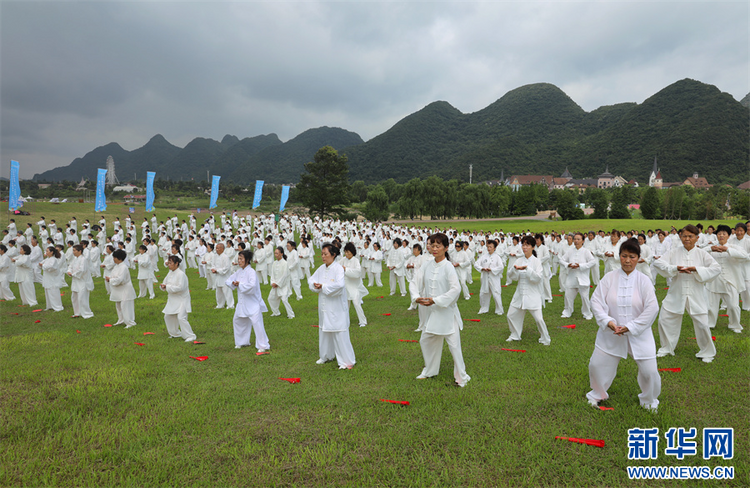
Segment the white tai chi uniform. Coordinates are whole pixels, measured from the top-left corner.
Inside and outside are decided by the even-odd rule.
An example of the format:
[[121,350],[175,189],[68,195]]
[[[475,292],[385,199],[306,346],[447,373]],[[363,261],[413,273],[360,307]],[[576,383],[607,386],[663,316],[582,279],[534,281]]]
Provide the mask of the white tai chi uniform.
[[232,270],[231,265],[231,258],[225,249],[222,254],[213,256],[212,265],[210,272],[213,276],[213,278],[216,288],[215,295],[217,304],[216,308],[225,308],[230,309],[234,307],[234,295],[232,289],[226,285],[226,280],[230,275]]
[[285,259],[280,259],[273,262],[270,269],[270,279],[271,285],[276,284],[275,288],[272,286],[268,296],[268,301],[272,312],[272,316],[280,316],[280,302],[284,305],[287,315],[290,319],[295,317],[294,311],[290,305],[288,300],[292,293],[289,267]]
[[[475,261],[474,266],[481,274],[481,284],[479,298],[480,307],[478,314],[488,313],[492,297],[495,301],[495,313],[498,315],[503,315],[504,311],[501,294],[502,290],[502,278],[504,266],[502,256],[496,251],[491,254],[487,252],[482,255],[479,260]],[[507,280],[508,278],[509,283],[511,279],[509,267]],[[488,267],[491,271],[481,271]],[[515,257],[514,261],[519,258]]]
[[425,311],[419,328],[422,332],[420,344],[425,362],[425,366],[418,378],[426,378],[436,376],[439,372],[443,346],[443,339],[447,342],[454,361],[454,379],[459,386],[464,386],[471,378],[466,372],[461,348],[460,333],[463,327],[461,316],[457,304],[461,289],[457,274],[451,262],[447,258],[438,263],[433,260],[426,260],[418,272],[412,292],[412,298],[431,298],[435,303],[430,306],[419,305],[419,309]]
[[29,255],[19,255],[16,259],[15,263],[16,273],[15,279],[19,287],[19,293],[21,300],[24,305],[35,306],[38,304],[36,297],[34,278],[31,259]]
[[[706,283],[716,278],[721,272],[721,266],[707,253],[696,246],[689,251],[682,245],[674,245],[667,254],[654,261],[655,266],[664,277],[673,278],[667,295],[663,301],[658,322],[658,327],[661,346],[657,353],[657,358],[668,354],[673,355],[679,339],[684,311],[687,311],[693,320],[694,328],[699,351],[695,356],[711,363],[717,352],[712,340],[708,320],[708,303]],[[687,273],[679,273],[677,266],[695,266],[697,272]]]
[[[592,319],[592,313],[590,307],[589,291],[590,285],[590,269],[598,263],[589,250],[582,246],[579,250],[573,245],[560,259],[561,266],[567,267],[567,273],[565,285],[565,308],[562,315],[563,319],[571,317],[574,310],[574,303],[576,295],[580,294],[582,301],[582,314],[586,320]],[[579,268],[571,268],[567,266],[570,264],[578,264]]]
[[47,258],[42,262],[43,278],[42,284],[45,291],[46,305],[46,310],[63,311],[64,309],[62,302],[60,291],[60,277],[61,271],[59,263],[59,259],[52,256]]
[[[659,404],[658,397],[661,391],[661,379],[657,367],[655,343],[651,327],[659,311],[659,307],[650,277],[634,269],[629,275],[620,268],[605,275],[592,296],[591,302],[598,327],[595,348],[589,363],[590,385],[592,389],[586,395],[590,403],[595,404],[602,400],[609,399],[608,390],[616,375],[619,362],[630,354],[638,365],[638,382],[642,392],[638,395],[640,403],[644,408],[656,410]],[[624,335],[617,335],[608,327],[609,321],[629,329]]]
[[508,278],[519,282],[510,305],[507,317],[510,331],[510,335],[507,341],[520,341],[526,312],[528,311],[535,321],[540,334],[539,343],[550,346],[551,340],[542,313],[544,305],[543,270],[541,263],[537,257],[532,255],[527,258],[523,255],[515,261],[515,266],[526,266],[526,269],[519,270],[514,267],[508,268]]
[[170,270],[162,282],[166,287],[165,291],[169,294],[166,305],[163,310],[166,327],[170,337],[175,337],[183,338],[187,343],[196,340],[196,336],[193,331],[189,323],[187,314],[191,312],[191,298],[189,290],[189,282],[186,273],[179,268],[174,271]]
[[369,258],[370,262],[370,266],[368,272],[368,286],[371,287],[374,283],[378,288],[383,286],[381,279],[383,254],[382,250],[378,249],[377,251],[373,250]]
[[737,245],[735,240],[735,244],[726,243],[728,250],[723,252],[709,251],[710,255],[720,264],[722,271],[717,278],[707,283],[708,295],[708,323],[710,328],[714,328],[717,322],[720,303],[722,299],[727,306],[728,328],[739,334],[743,329],[740,320],[739,294],[745,290],[745,283],[743,271],[745,264],[750,258],[744,250]]
[[145,298],[147,291],[152,300],[155,296],[153,286],[156,281],[153,266],[155,264],[148,252],[144,252],[135,256],[134,259],[138,264],[138,271],[137,278],[139,282],[139,291],[138,298]]
[[15,296],[10,289],[9,284],[15,277],[11,276],[11,272],[15,273],[15,272],[11,265],[12,264],[7,253],[0,256],[0,299],[8,301],[14,300]]
[[[298,253],[296,249],[292,249],[287,256],[287,263],[289,267],[290,279],[291,286],[296,296],[297,300],[302,300],[301,287],[301,279],[303,275],[300,266],[300,261]],[[270,256],[274,256],[272,252]]]
[[93,317],[94,315],[90,308],[89,301],[90,292],[94,289],[94,284],[88,266],[89,262],[82,253],[80,256],[74,258],[68,268],[67,272],[71,273],[72,278],[71,287],[71,300],[75,316],[80,316],[85,319]]
[[[319,364],[336,359],[340,369],[350,369],[356,362],[355,354],[350,340],[349,329],[350,322],[348,306],[348,301],[345,284],[345,273],[343,267],[338,263],[334,262],[330,265],[322,264],[309,279],[309,289],[318,294],[319,332]],[[321,284],[322,288],[317,290],[314,286],[315,282]]]
[[397,288],[397,283],[402,296],[405,296],[406,292],[405,285],[405,258],[402,252],[402,246],[397,249],[392,249],[388,254],[387,261],[387,265],[389,268],[389,275],[390,295],[395,295]]
[[136,325],[134,307],[134,300],[136,296],[132,283],[129,269],[124,261],[115,265],[110,275],[110,301],[115,301],[118,320],[114,325],[124,324],[128,328]]
[[[260,353],[270,349],[269,339],[265,332],[262,313],[269,311],[262,298],[256,272],[248,265],[244,269],[240,269],[229,277],[224,283],[232,289],[237,289],[237,302],[233,322],[235,342],[235,348],[249,346],[252,331],[255,331],[255,346]],[[234,285],[235,280],[240,286]]]
[[355,256],[350,259],[344,257],[340,263],[345,270],[345,285],[348,299],[354,307],[357,314],[359,326],[363,327],[367,325],[367,319],[362,308],[362,298],[370,293],[362,282],[362,268],[357,257]]

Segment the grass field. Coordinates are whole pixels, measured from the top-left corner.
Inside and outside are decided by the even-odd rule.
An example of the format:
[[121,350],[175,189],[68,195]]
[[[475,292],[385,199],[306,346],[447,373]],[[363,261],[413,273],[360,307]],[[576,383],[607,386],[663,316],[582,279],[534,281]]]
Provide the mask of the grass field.
[[[203,346],[168,340],[161,312],[167,296],[136,300],[136,328],[102,327],[117,320],[114,305],[107,298],[100,278],[90,299],[95,318],[72,320],[68,288],[63,290],[66,312],[34,312],[16,302],[1,303],[0,352],[2,356],[0,410],[0,486],[154,486],[158,485],[247,486],[676,486],[674,481],[630,481],[626,466],[732,466],[734,480],[688,481],[685,486],[747,486],[750,482],[748,426],[750,370],[748,331],[738,335],[728,330],[723,316],[714,332],[718,354],[713,364],[699,362],[690,318],[686,318],[676,356],[659,359],[659,368],[683,368],[679,373],[664,372],[660,408],[656,415],[639,408],[635,362],[624,360],[605,404],[612,411],[592,409],[583,397],[589,388],[587,367],[596,334],[596,324],[582,320],[579,308],[571,319],[561,319],[562,296],[544,310],[553,345],[541,347],[534,322],[527,316],[523,341],[506,344],[508,328],[505,316],[477,315],[479,280],[475,272],[471,301],[458,300],[465,325],[461,338],[470,382],[464,389],[452,387],[452,361],[446,347],[439,377],[415,381],[423,365],[419,344],[399,340],[418,340],[416,313],[407,311],[407,299],[388,295],[388,288],[371,288],[364,305],[370,325],[350,328],[358,363],[351,371],[339,371],[334,363],[317,366],[317,298],[303,287],[304,300],[291,300],[297,319],[264,316],[272,347],[270,355],[257,356],[253,348],[234,349],[230,310],[214,310],[214,294],[205,290],[205,281],[190,270],[193,307],[190,321]],[[701,430],[707,427],[734,427],[734,459],[703,459]],[[659,428],[658,459],[647,461],[628,461],[628,428]],[[698,454],[681,460],[665,454],[665,432],[673,427],[697,428]],[[604,439],[604,449],[555,439],[555,436]],[[76,215],[81,223],[85,212],[67,213],[67,207],[56,220]],[[515,284],[503,291],[504,306],[509,304]],[[410,401],[410,407],[384,403],[378,399]],[[666,282],[657,280],[657,297],[664,298]],[[38,308],[44,308],[43,291],[37,286]],[[300,384],[290,384],[279,377],[300,377]],[[209,356],[202,363],[189,356]],[[502,351],[506,346],[526,353]]]

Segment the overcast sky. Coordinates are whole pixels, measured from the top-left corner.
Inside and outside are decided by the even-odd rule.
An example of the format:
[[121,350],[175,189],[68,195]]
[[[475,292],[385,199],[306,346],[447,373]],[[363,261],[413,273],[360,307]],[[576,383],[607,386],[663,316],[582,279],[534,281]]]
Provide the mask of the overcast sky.
[[693,78],[716,86],[739,100],[749,92],[749,9],[747,0],[728,2],[512,2],[341,1],[337,2],[157,1],[0,1],[0,44],[1,176],[8,177],[10,159],[21,161],[21,178],[71,162],[96,147],[115,141],[128,150],[139,148],[158,132],[180,148],[197,136],[220,140],[226,133],[242,138],[275,132],[283,142],[312,127],[333,126],[355,131],[366,141],[387,130],[400,119],[439,99],[466,113],[478,111],[519,86],[542,81],[557,85],[586,111],[621,102],[640,102],[679,79]]

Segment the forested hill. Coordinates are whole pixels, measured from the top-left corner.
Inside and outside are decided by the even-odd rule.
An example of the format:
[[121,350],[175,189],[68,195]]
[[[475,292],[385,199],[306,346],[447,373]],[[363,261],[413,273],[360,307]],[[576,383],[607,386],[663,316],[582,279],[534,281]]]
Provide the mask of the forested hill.
[[207,170],[214,175],[221,175],[223,180],[243,184],[251,183],[258,179],[264,179],[270,183],[297,183],[305,162],[311,161],[319,148],[328,145],[338,149],[364,143],[358,134],[338,128],[321,127],[307,130],[284,144],[275,133],[240,139],[232,135],[226,135],[221,142],[212,139],[197,137],[183,148],[172,145],[162,135],[155,135],[145,146],[129,152],[114,142],[96,148],[81,158],[77,158],[69,165],[34,175],[33,179],[39,181],[79,181],[83,176],[95,182],[98,168],[105,168],[107,157],[111,155],[115,162],[117,176],[122,181],[129,181],[135,177],[139,180],[145,180],[146,171],[155,171],[158,178],[206,180]]
[[603,107],[587,113],[558,88],[547,83],[523,86],[510,92],[483,110],[470,114],[463,114],[445,102],[435,102],[395,124],[391,129],[362,145],[345,149],[350,163],[350,179],[372,183],[392,177],[398,182],[431,175],[468,181],[469,164],[473,165],[473,181],[500,179],[502,171],[507,178],[512,174],[562,174],[567,166],[575,178],[592,178],[602,173],[608,165],[611,172],[645,184],[657,156],[664,181],[682,181],[694,172],[707,177],[711,183],[739,184],[750,179],[749,141],[750,129],[748,110],[732,97],[713,86],[686,79],[670,85],[640,104],[626,103]]

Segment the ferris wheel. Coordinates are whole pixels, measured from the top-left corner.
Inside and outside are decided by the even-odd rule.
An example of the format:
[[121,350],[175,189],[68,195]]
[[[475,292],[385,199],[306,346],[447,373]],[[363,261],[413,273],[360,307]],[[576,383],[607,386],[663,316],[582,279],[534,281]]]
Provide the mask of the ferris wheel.
[[106,179],[107,177],[106,184],[112,186],[118,184],[119,182],[115,172],[115,164],[114,160],[112,156],[108,156],[106,163],[107,174]]

